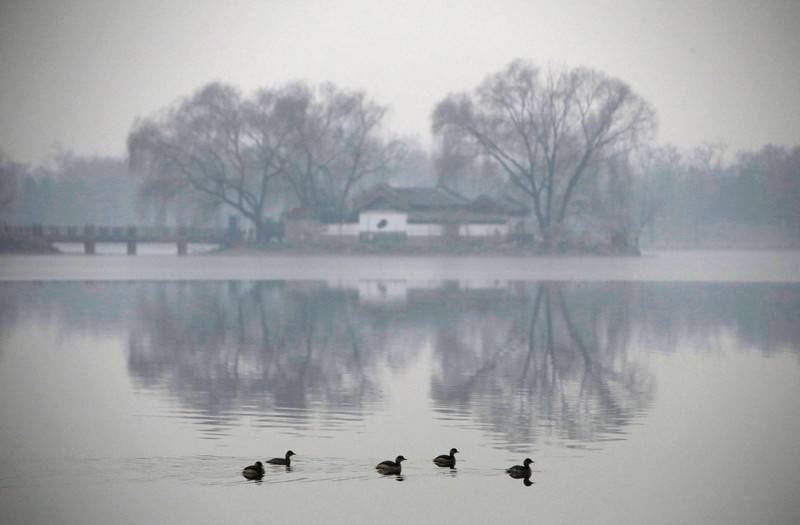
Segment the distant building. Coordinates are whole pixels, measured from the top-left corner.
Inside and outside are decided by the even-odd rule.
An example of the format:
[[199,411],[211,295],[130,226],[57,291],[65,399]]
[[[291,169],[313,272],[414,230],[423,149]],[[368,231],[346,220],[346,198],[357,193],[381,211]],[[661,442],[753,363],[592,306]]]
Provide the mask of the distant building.
[[296,240],[337,237],[345,239],[367,241],[379,239],[417,240],[449,238],[503,238],[515,233],[524,233],[526,220],[531,211],[521,204],[510,199],[496,199],[484,195],[470,201],[453,192],[441,187],[393,187],[382,183],[356,198],[351,215],[337,220],[320,220],[305,210],[294,210],[285,215],[287,239]]

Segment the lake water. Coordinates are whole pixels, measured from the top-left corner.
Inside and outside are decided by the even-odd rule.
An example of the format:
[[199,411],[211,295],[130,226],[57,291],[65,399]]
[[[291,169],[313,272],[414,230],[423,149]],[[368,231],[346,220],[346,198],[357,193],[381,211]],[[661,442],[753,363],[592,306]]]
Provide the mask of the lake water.
[[[698,261],[683,274],[656,254],[650,260],[662,273],[649,274],[648,258],[625,260],[635,278],[620,277],[612,259],[525,261],[492,269],[492,260],[422,259],[404,265],[396,260],[330,258],[327,279],[323,257],[312,260],[301,280],[303,260],[265,259],[254,269],[252,258],[74,256],[0,259],[0,523],[396,523],[799,523],[800,519],[800,278],[792,253],[772,256],[770,269],[734,270],[736,254],[712,254],[704,280]],[[296,452],[291,469],[269,466],[261,483],[240,476],[242,466],[283,454],[288,448]],[[506,476],[504,469],[530,456],[535,462],[530,485]],[[401,476],[380,476],[372,466],[400,454],[406,457]],[[456,469],[437,468],[430,459],[458,447]],[[551,280],[572,265],[578,280]],[[192,280],[175,280],[180,263]]]

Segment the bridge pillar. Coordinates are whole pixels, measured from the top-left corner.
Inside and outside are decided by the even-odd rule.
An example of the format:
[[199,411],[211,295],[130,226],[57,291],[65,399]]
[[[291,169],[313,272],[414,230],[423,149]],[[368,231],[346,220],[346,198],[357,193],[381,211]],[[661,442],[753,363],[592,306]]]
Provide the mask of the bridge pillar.
[[88,255],[94,255],[95,253],[96,242],[95,239],[95,225],[86,225],[84,229],[84,253]]
[[137,240],[136,242],[137,234],[136,227],[130,224],[127,229],[127,255],[136,255],[137,251]]
[[187,230],[185,226],[181,226],[178,228],[177,247],[177,252],[179,256],[187,255],[188,249]]

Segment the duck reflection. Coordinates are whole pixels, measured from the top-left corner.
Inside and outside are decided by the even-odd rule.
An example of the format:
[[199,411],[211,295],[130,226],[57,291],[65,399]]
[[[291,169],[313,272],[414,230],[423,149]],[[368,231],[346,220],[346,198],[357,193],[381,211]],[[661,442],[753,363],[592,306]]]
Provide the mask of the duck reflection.
[[525,458],[523,465],[515,465],[507,469],[506,472],[512,479],[522,479],[524,486],[530,486],[534,484],[531,480],[532,472],[530,465],[534,464],[534,461],[529,458]]

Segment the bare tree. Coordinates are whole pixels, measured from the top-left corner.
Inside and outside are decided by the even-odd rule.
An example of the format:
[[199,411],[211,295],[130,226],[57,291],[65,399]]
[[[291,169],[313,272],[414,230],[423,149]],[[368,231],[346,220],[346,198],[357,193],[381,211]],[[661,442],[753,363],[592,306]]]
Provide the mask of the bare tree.
[[487,156],[497,163],[513,185],[530,199],[541,235],[549,247],[556,242],[569,211],[576,188],[598,159],[612,152],[633,148],[655,129],[654,110],[622,81],[590,69],[541,70],[529,61],[516,60],[502,71],[490,76],[473,92],[449,96],[438,104],[433,114],[433,132],[443,140],[458,140]]
[[404,151],[402,157],[402,162],[397,162],[391,171],[390,180],[394,183],[403,186],[417,186],[430,187],[435,185],[437,180],[435,161],[427,146],[422,144],[417,137],[403,137],[403,144]]
[[289,188],[299,204],[320,212],[326,210],[343,211],[353,190],[372,176],[383,174],[402,152],[401,142],[384,139],[381,128],[387,109],[372,102],[361,92],[347,92],[328,85],[316,91],[302,82],[279,88],[264,87],[247,99],[235,87],[213,82],[199,90],[195,94],[157,115],[136,121],[127,139],[131,166],[148,177],[143,193],[148,197],[166,200],[193,193],[206,206],[229,205],[253,223],[259,239],[264,240],[270,236],[266,214],[270,197],[277,191],[277,183]]
[[296,113],[292,160],[290,164],[289,180],[299,204],[309,208],[341,215],[346,209],[354,191],[369,181],[375,182],[386,177],[405,151],[402,141],[387,137],[382,129],[388,109],[371,101],[364,92],[342,90],[328,83],[315,90],[303,84],[296,84],[290,90],[300,110]]
[[507,185],[506,178],[497,165],[490,157],[477,150],[470,144],[466,144],[457,137],[449,136],[443,136],[436,146],[434,159],[437,177],[437,184],[469,198],[473,198],[483,194],[503,194]]
[[[797,238],[800,233],[800,144],[789,148],[769,144],[754,152],[740,152],[737,159],[737,171],[741,179],[750,175],[754,184],[761,188],[759,191],[743,192],[734,200],[740,209],[748,202],[750,207],[761,211],[758,216],[770,219],[781,227],[792,237]],[[760,193],[764,196],[760,200],[753,193]],[[757,217],[748,217],[750,221]],[[741,214],[741,210],[735,210]]]
[[225,204],[232,207],[253,223],[259,239],[267,238],[265,212],[270,182],[284,173],[285,161],[281,153],[287,126],[274,122],[281,118],[280,105],[273,93],[263,91],[252,101],[245,101],[237,89],[220,83],[212,83],[200,89],[192,96],[157,116],[136,121],[128,137],[129,160],[133,169],[144,172],[148,178],[146,188],[151,194],[169,197],[191,191],[203,196],[207,202],[217,205]]
[[676,148],[672,146],[643,145],[634,152],[624,151],[605,157],[599,168],[600,172],[583,192],[590,194],[592,203],[590,210],[591,218],[600,222],[602,228],[608,231],[612,246],[621,251],[637,251],[640,237],[645,228],[653,225],[657,216],[663,212],[672,199],[677,183],[683,172],[683,160]]
[[20,183],[25,171],[24,166],[11,160],[0,149],[0,211],[6,211],[18,197]]
[[647,146],[640,148],[632,157],[634,209],[633,230],[634,240],[638,246],[638,240],[645,228],[653,226],[657,217],[663,214],[673,199],[678,178],[683,171],[683,160],[679,151],[673,145]]

